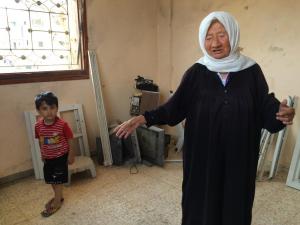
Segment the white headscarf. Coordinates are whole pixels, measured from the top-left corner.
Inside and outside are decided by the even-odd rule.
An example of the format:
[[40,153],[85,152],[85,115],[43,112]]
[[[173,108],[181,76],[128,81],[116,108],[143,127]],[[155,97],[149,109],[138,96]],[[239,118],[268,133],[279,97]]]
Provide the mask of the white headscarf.
[[[219,11],[217,12],[213,12],[211,13],[203,19],[200,25],[199,32],[199,40],[201,49],[204,54],[204,56],[197,61],[197,62],[206,66],[209,70],[217,72],[236,72],[247,68],[255,64],[256,62],[250,58],[240,54],[239,47],[239,43],[240,35],[239,26],[237,22],[230,14],[226,12]],[[208,29],[210,27],[211,23],[216,18],[224,27],[228,34],[231,48],[230,54],[226,57],[221,59],[216,59],[210,56],[207,52],[205,48],[205,40]]]

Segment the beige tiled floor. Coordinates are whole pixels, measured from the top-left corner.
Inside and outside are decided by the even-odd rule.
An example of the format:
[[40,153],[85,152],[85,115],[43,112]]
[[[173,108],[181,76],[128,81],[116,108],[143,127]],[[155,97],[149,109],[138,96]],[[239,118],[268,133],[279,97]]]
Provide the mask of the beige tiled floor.
[[[50,187],[41,181],[38,181],[33,178],[27,178],[19,181],[13,184],[0,187],[0,224],[7,225],[13,224],[24,225],[96,225],[96,224],[107,225],[180,225],[181,211],[180,207],[181,191],[182,167],[180,163],[168,163],[164,168],[154,167],[149,167],[142,165],[138,166],[139,174],[129,174],[129,167],[118,167],[106,168],[97,166],[97,176],[94,180],[84,173],[75,175],[72,180],[72,185],[65,188],[64,193],[65,201],[62,208],[55,214],[48,218],[42,218],[40,214],[45,202],[53,196]],[[300,191],[295,190],[288,187],[283,183],[284,178],[281,177],[271,182],[261,182],[257,183],[257,188],[255,204],[253,211],[253,225],[300,225]]]

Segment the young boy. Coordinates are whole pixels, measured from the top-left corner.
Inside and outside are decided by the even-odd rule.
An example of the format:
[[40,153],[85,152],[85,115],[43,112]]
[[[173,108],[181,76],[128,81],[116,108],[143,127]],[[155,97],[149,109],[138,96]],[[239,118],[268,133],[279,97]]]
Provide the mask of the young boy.
[[74,161],[74,154],[72,150],[70,150],[69,139],[73,138],[73,134],[68,124],[57,116],[58,108],[58,98],[51,92],[42,92],[35,97],[35,103],[37,111],[41,117],[35,124],[35,137],[39,139],[42,159],[44,163],[44,179],[47,184],[51,184],[54,192],[54,197],[45,205],[45,209],[41,212],[42,216],[47,217],[56,212],[61,206],[64,199],[62,194],[63,184],[68,182],[68,164],[72,164]]

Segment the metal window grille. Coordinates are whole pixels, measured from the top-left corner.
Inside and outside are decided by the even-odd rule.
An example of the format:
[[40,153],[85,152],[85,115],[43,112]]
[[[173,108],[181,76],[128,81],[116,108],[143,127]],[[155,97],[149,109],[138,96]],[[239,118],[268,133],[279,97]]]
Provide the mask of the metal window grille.
[[81,45],[80,16],[78,12],[78,4],[77,0],[8,0],[4,1],[0,1],[0,73],[31,72],[67,70],[74,70],[81,69]]

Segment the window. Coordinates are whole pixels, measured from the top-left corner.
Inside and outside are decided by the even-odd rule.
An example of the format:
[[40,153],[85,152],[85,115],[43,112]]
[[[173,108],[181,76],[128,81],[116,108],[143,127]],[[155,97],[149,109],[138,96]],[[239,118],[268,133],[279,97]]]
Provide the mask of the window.
[[85,0],[8,0],[4,1],[0,1],[0,84],[4,84],[47,81],[77,79],[81,79],[88,78],[87,37]]

